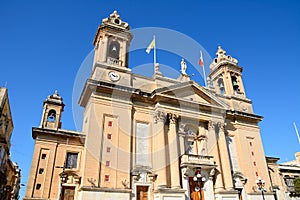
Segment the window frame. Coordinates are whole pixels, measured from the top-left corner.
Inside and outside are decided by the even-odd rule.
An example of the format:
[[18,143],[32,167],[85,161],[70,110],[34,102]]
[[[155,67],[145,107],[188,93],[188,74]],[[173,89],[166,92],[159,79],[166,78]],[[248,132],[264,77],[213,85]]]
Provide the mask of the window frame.
[[[63,166],[67,169],[78,169],[79,165],[79,152],[71,151],[67,151],[66,153],[65,162],[65,166]],[[78,155],[77,156],[75,164],[77,166],[73,167],[72,166],[70,167],[69,168],[68,161],[68,155],[72,155],[70,154],[74,155]]]

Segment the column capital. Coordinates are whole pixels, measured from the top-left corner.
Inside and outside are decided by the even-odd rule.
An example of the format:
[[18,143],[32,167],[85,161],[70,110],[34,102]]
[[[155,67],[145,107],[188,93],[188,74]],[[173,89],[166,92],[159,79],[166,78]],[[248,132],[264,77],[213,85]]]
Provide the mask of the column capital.
[[220,131],[224,132],[225,128],[225,123],[223,122],[218,122],[217,125]]
[[173,113],[168,113],[168,117],[170,121],[170,124],[175,124],[178,118],[178,115],[177,115]]
[[209,129],[215,128],[219,128],[219,130],[224,131],[225,125],[225,123],[224,122],[216,121],[211,121],[213,120],[209,121],[208,126]]
[[154,115],[154,119],[155,123],[161,122],[165,122],[166,120],[166,113],[163,111],[157,110],[159,111],[156,111]]
[[208,129],[212,129],[216,127],[217,123],[217,122],[210,120],[208,123]]

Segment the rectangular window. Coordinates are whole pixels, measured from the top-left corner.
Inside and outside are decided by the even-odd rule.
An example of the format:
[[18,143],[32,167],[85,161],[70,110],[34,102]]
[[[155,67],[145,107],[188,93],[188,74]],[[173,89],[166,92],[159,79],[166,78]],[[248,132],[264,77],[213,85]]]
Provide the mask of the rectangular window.
[[36,190],[39,190],[41,188],[41,184],[37,184],[36,186]]
[[252,146],[252,142],[249,142],[249,145]]
[[253,165],[256,166],[256,162],[253,162]]
[[110,176],[109,175],[105,175],[105,182],[109,182],[110,180]]
[[44,170],[45,169],[41,168],[39,170],[39,174],[43,174]]
[[194,142],[192,141],[187,141],[187,148],[186,153],[189,154],[194,154],[193,148]]
[[256,172],[256,176],[258,177],[258,172]]
[[293,183],[294,179],[292,178],[285,178],[285,182],[288,187],[294,187],[294,181]]
[[111,152],[111,148],[109,147],[107,147],[107,152],[110,153]]
[[77,168],[77,165],[78,153],[72,153],[68,152],[67,154],[66,161],[66,165],[65,167],[70,169],[73,168]]
[[108,121],[108,127],[112,127],[113,123],[112,121]]
[[136,165],[146,166],[150,166],[149,159],[149,139],[150,125],[146,123],[138,122],[136,124]]
[[252,156],[254,156],[254,152],[253,151],[251,152]]
[[106,161],[106,166],[110,166],[110,161]]
[[46,159],[46,154],[42,154],[41,159]]
[[107,134],[107,139],[111,140],[112,138],[112,134]]

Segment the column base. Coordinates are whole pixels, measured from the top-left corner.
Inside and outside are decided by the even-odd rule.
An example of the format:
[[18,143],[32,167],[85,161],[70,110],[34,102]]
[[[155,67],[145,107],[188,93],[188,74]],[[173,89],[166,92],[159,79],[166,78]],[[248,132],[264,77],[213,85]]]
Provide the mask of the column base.
[[233,200],[239,200],[238,193],[238,191],[234,190],[233,191],[223,190],[224,191],[215,192],[215,199],[218,200],[228,199]]
[[186,190],[182,189],[176,189],[166,188],[164,189],[157,189],[154,193],[154,199],[157,200],[163,200],[167,198],[169,198],[173,200],[184,200],[186,199],[185,194]]
[[167,187],[167,185],[165,184],[159,184],[161,185],[157,185],[157,189],[159,190],[160,189],[166,189]]
[[174,185],[176,186],[171,186],[171,189],[181,189],[181,186],[179,185]]
[[215,193],[217,193],[225,191],[224,187],[217,187],[219,188],[214,188]]

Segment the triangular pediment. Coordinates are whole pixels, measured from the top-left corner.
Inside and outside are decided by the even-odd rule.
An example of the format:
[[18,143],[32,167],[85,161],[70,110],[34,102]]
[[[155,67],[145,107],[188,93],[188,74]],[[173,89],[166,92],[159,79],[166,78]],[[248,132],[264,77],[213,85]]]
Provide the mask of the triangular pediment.
[[162,95],[165,97],[175,98],[179,100],[188,101],[190,101],[194,103],[198,103],[204,105],[218,107],[225,109],[227,109],[228,105],[223,101],[217,97],[214,93],[193,81],[190,81],[186,82],[177,84],[167,87],[160,88],[155,91],[156,95]]

